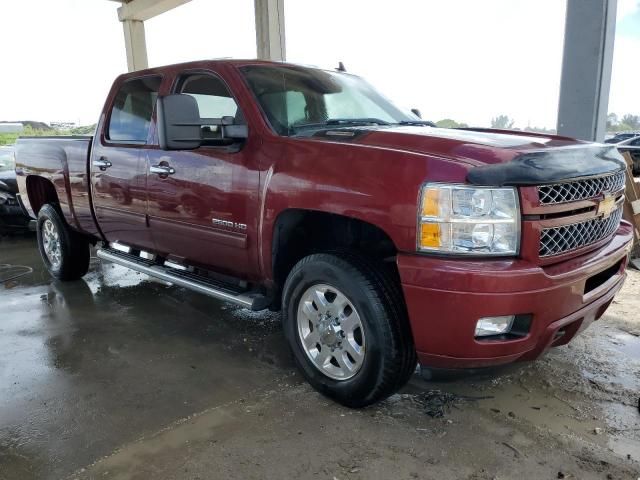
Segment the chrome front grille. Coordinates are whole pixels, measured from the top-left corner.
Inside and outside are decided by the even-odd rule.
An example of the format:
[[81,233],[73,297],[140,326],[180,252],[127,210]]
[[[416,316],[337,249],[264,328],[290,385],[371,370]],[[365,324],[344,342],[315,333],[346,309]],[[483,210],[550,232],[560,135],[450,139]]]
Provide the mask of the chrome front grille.
[[614,174],[562,183],[538,186],[538,190],[539,200],[541,205],[549,205],[565,203],[593,198],[598,196],[602,193],[615,193],[625,188],[625,172],[622,170]]
[[623,211],[622,207],[618,207],[608,218],[598,218],[592,219],[578,223],[543,229],[540,236],[539,257],[548,257],[565,253],[586,246],[593,244],[607,237],[616,231],[620,223]]

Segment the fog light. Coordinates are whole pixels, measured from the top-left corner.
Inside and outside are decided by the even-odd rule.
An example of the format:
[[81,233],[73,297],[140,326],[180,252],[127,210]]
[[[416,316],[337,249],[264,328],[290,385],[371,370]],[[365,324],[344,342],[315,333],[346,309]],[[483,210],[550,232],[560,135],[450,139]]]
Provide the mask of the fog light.
[[476,337],[499,335],[507,333],[511,330],[515,316],[516,315],[511,315],[505,316],[486,317],[479,319],[476,325],[475,332]]

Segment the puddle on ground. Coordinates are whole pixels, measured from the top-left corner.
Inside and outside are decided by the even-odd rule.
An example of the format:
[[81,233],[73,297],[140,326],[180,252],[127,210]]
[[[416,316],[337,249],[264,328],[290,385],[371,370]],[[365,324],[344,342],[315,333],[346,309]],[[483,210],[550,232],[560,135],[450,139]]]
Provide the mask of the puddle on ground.
[[619,350],[623,353],[631,357],[640,358],[640,337],[624,332],[619,331],[611,335],[611,342],[615,348]]
[[[149,350],[149,357],[157,363],[162,359],[153,355],[156,342],[171,341],[173,349],[177,340],[188,346],[194,338],[194,352],[210,348],[214,341],[229,354],[243,349],[267,363],[290,369],[291,361],[280,327],[280,314],[268,312],[253,312],[177,288],[117,265],[92,260],[92,268],[84,281],[62,284],[52,281],[31,247],[12,250],[16,255],[1,262],[32,265],[34,272],[19,279],[11,288],[0,288],[3,310],[0,315],[0,334],[5,332],[4,354],[12,356],[11,368],[0,369],[6,383],[1,386],[0,405],[6,414],[17,418],[35,392],[43,399],[64,397],[84,361],[73,355],[84,349],[86,354],[93,349],[91,342],[115,328],[131,328],[134,333],[130,340]],[[555,349],[537,362],[513,366],[482,376],[468,377],[447,383],[425,382],[416,377],[402,394],[394,396],[380,407],[391,415],[411,411],[446,420],[460,409],[475,409],[483,415],[564,436],[575,437],[611,450],[621,456],[640,460],[640,413],[637,406],[640,393],[640,338],[608,322],[605,316],[567,346]],[[96,364],[109,361],[120,366],[121,355],[113,352],[128,351],[117,331],[108,349],[92,358]],[[165,304],[178,309],[188,317],[200,313],[203,320],[190,326],[177,324],[173,319],[160,318]],[[86,335],[78,336],[79,318],[99,315],[107,309],[115,313],[108,328],[100,324],[84,326]],[[147,308],[154,311],[154,318],[145,318]],[[30,438],[32,433],[20,431],[18,436]],[[39,407],[32,417],[36,417],[46,407]],[[125,317],[131,324],[116,322]],[[625,312],[627,321],[636,316]],[[5,334],[11,331],[17,332],[14,337]],[[626,300],[621,306],[631,308]],[[51,330],[43,334],[45,326]]]
[[496,370],[486,375],[475,375],[448,382],[427,382],[416,376],[406,390],[410,394],[393,397],[389,407],[397,412],[402,408],[413,408],[432,417],[454,417],[457,410],[476,409],[483,414],[549,432],[556,436],[575,437],[610,450],[622,457],[640,460],[640,414],[638,407],[640,392],[640,339],[602,321],[594,325],[569,345],[555,349],[536,362],[515,365]]

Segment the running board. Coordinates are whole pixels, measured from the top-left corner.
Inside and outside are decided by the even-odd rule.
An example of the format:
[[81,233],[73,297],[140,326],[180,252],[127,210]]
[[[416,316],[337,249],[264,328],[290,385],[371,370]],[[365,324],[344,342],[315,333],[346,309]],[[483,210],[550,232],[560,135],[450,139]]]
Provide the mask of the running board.
[[233,286],[225,284],[201,275],[157,264],[153,261],[132,254],[109,248],[98,249],[96,253],[100,259],[112,262],[131,269],[165,281],[209,296],[217,299],[234,303],[253,310],[261,310],[267,307],[266,297],[259,293],[235,290]]

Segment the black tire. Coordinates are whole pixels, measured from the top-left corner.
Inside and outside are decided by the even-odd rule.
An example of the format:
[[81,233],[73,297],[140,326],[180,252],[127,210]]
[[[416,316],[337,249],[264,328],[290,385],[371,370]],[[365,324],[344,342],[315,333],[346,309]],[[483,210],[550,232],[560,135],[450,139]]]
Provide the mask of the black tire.
[[111,196],[115,202],[121,205],[129,205],[133,202],[131,196],[126,190],[119,186],[113,186],[111,189]]
[[[38,214],[37,225],[37,235],[38,247],[44,264],[51,275],[56,278],[62,281],[70,281],[79,279],[87,273],[89,267],[90,255],[90,248],[87,238],[74,231],[69,227],[59,211],[54,205],[46,204],[40,210]],[[45,241],[43,237],[43,229],[46,221],[51,222],[58,233],[59,241],[59,249],[60,259],[58,264],[53,264],[47,255],[45,248]]]
[[[397,276],[382,264],[352,253],[339,252],[316,254],[305,257],[294,266],[285,283],[283,291],[283,327],[296,363],[309,383],[321,393],[348,407],[359,408],[375,403],[393,394],[405,384],[415,370],[416,355],[404,301]],[[354,377],[344,380],[335,380],[324,374],[307,356],[298,333],[297,317],[298,305],[305,291],[316,284],[327,284],[338,289],[349,299],[361,317],[366,338],[366,347],[362,365]]]

